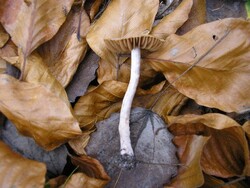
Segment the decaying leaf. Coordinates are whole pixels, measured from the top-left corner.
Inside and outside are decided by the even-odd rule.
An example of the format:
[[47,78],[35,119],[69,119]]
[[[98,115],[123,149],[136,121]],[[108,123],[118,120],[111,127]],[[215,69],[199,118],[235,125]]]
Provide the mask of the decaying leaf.
[[73,6],[71,10],[68,15],[66,20],[59,30],[57,34],[50,40],[39,47],[38,51],[44,61],[48,66],[50,71],[56,78],[64,87],[68,85],[77,69],[80,63],[84,57],[87,50],[86,34],[87,34],[90,24],[89,18],[84,10],[82,13],[80,29],[81,33],[80,34],[81,39],[80,42],[77,38],[77,33],[79,18],[81,12],[78,6]]
[[96,0],[92,3],[89,13],[90,18],[93,22],[94,18],[98,12],[100,7],[104,0]]
[[[248,92],[250,86],[248,81],[250,78],[250,63],[246,60],[250,58],[250,22],[240,19],[226,19],[202,25],[182,36],[172,35],[167,38],[165,44],[162,48],[156,52],[149,54],[149,58],[155,59],[150,61],[150,65],[157,71],[163,72],[168,81],[173,84],[175,88],[183,94],[195,100],[198,104],[206,106],[220,109],[227,112],[243,112],[250,109],[250,98]],[[190,66],[195,64],[195,66],[183,76],[183,74]]]
[[191,134],[210,136],[210,139],[204,147],[202,152],[201,163],[202,169],[206,174],[213,175],[225,178],[236,176],[243,176],[247,173],[246,170],[248,166],[249,151],[247,142],[244,131],[240,125],[232,119],[224,115],[220,114],[210,113],[212,114],[197,115],[171,116],[168,117],[169,129],[174,135],[193,135]]
[[2,48],[6,43],[9,39],[9,36],[7,32],[6,34],[6,32],[1,24],[0,25],[0,48]]
[[35,49],[41,44],[51,39],[65,20],[68,13],[72,5],[73,0],[61,0],[63,1],[43,0],[26,1],[20,0],[4,0],[1,2],[0,15],[0,20],[6,31],[10,34],[11,38],[16,45],[20,48],[26,57]]
[[170,178],[176,174],[177,170],[178,161],[175,154],[176,149],[172,142],[172,136],[168,131],[165,124],[158,115],[148,110],[140,108],[134,108],[131,113],[131,121],[130,125],[132,145],[134,149],[136,161],[136,165],[133,169],[127,170],[123,169],[128,164],[120,158],[119,135],[118,130],[119,114],[117,113],[112,115],[109,119],[102,121],[97,124],[97,131],[91,135],[91,139],[86,149],[87,154],[98,159],[104,166],[108,174],[111,178],[111,182],[106,187],[115,187],[113,186],[122,187],[161,187],[165,183],[169,182]]
[[124,1],[121,0],[111,1],[107,8],[99,19],[94,23],[89,32],[87,36],[87,41],[93,51],[103,59],[107,60],[115,68],[117,63],[116,60],[116,54],[111,53],[106,46],[104,39],[109,38],[116,38],[136,36],[144,34],[148,34],[151,29],[159,4],[159,0],[139,0],[135,1],[131,0]]
[[205,144],[209,141],[209,137],[200,136],[192,135],[188,135],[186,136],[175,136],[174,139],[174,143],[178,149],[178,157],[180,161],[181,165],[181,166],[178,171],[178,175],[172,180],[170,185],[165,187],[170,187],[183,188],[181,187],[190,188],[197,187],[201,186],[204,182],[204,180],[202,172],[202,168],[200,164],[202,152]]
[[35,141],[31,138],[20,135],[17,131],[15,127],[11,122],[7,120],[3,126],[2,135],[2,139],[5,143],[11,147],[11,149],[25,157],[29,159],[34,160],[45,163],[47,168],[47,177],[54,177],[61,174],[67,162],[67,150],[65,146],[63,145],[51,151],[46,151],[35,143]]
[[72,175],[68,181],[67,180],[63,186],[65,188],[82,188],[80,187],[89,188],[104,188],[106,184],[106,182],[104,182],[101,180],[89,177],[83,173],[76,173]]
[[7,64],[5,60],[4,62],[4,60],[0,58],[0,74],[1,74],[5,73],[7,68]]
[[173,12],[166,16],[152,29],[151,34],[155,36],[160,38],[164,38],[164,39],[171,34],[173,34],[187,21],[189,13],[190,12],[193,5],[193,0],[183,0],[182,2]]
[[7,75],[0,75],[0,109],[3,114],[16,125],[17,128],[23,135],[33,137],[37,143],[43,147],[47,150],[51,150],[73,138],[81,134],[81,131],[79,127],[78,123],[67,104],[60,98],[50,90],[42,85],[43,84],[33,83],[21,82]]
[[77,97],[82,96],[84,95],[91,81],[93,81],[96,77],[95,73],[97,68],[98,68],[98,65],[99,57],[91,50],[87,52],[86,56],[82,62],[79,66],[72,80],[66,88],[66,91],[70,102],[74,102]]
[[32,188],[36,187],[39,188],[43,188],[45,181],[46,166],[42,163],[23,158],[23,157],[15,153],[5,144],[1,141],[0,142],[0,187],[9,187]]

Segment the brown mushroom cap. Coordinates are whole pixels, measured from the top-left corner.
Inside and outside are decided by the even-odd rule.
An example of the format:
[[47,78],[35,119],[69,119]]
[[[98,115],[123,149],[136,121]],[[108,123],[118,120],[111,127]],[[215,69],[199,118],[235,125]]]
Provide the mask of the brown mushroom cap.
[[157,50],[163,44],[164,40],[153,37],[155,36],[146,35],[142,35],[142,36],[126,38],[104,39],[107,46],[107,48],[113,52],[120,53],[130,53],[132,49],[138,47],[143,50],[146,50],[152,52]]

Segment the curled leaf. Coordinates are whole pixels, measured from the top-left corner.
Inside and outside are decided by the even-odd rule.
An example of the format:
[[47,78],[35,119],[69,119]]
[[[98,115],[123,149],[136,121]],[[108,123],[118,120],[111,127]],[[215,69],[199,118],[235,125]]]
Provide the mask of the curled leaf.
[[178,175],[172,180],[170,185],[165,187],[175,187],[180,188],[184,187],[187,188],[200,187],[204,182],[204,178],[202,173],[202,169],[200,164],[202,152],[205,144],[209,141],[209,137],[200,136],[192,135],[188,135],[186,136],[178,136],[174,137],[174,142],[178,149],[178,157],[180,161],[181,165],[181,166],[178,171]]
[[3,114],[16,125],[17,129],[23,134],[27,136],[33,137],[37,143],[46,149],[51,150],[73,138],[81,134],[81,130],[80,129],[77,121],[71,112],[66,103],[55,94],[48,89],[42,85],[37,83],[33,83],[21,82],[7,75],[0,75],[0,109]]
[[225,178],[236,176],[244,176],[248,167],[248,163],[249,151],[247,141],[243,130],[241,126],[236,122],[230,118],[224,115],[220,114],[207,114],[203,115],[188,115],[172,117],[170,115],[168,118],[169,128],[171,132],[175,135],[193,135],[191,134],[210,136],[209,140],[203,149],[202,154],[201,161],[201,165],[203,170],[206,174],[213,175]]
[[14,153],[8,146],[1,141],[0,142],[0,187],[18,187],[22,188],[27,187],[27,188],[40,187],[42,188],[44,184],[45,180],[45,178],[46,168],[44,164],[39,162],[23,158],[23,157],[18,154]]

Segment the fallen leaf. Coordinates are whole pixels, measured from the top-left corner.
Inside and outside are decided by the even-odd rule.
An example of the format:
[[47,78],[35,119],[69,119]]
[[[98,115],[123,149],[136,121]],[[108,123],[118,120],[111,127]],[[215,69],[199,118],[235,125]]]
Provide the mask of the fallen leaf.
[[1,24],[0,25],[0,48],[1,48],[6,44],[9,39],[9,36],[7,32],[6,34],[6,32]]
[[128,37],[140,35],[144,34],[148,34],[151,29],[159,4],[159,0],[136,0],[138,1],[128,0],[125,2],[121,0],[118,0],[110,2],[107,8],[102,15],[92,26],[87,36],[87,41],[93,51],[99,56],[103,59],[109,62],[115,68],[117,63],[116,60],[116,54],[111,53],[108,49],[104,40],[104,39],[109,38],[115,38]]
[[136,188],[143,187],[160,187],[165,183],[169,182],[172,176],[176,174],[178,161],[175,154],[176,153],[176,149],[172,142],[172,136],[168,131],[164,122],[158,115],[148,110],[141,108],[136,108],[131,111],[130,127],[132,147],[134,148],[136,165],[133,169],[128,170],[122,169],[127,163],[120,158],[120,145],[118,129],[119,119],[119,114],[115,113],[109,118],[96,124],[98,130],[92,134],[90,141],[86,149],[87,154],[92,157],[97,158],[102,163],[108,174],[111,178],[111,182],[106,187],[132,187]]
[[66,88],[66,91],[70,102],[74,102],[77,97],[82,96],[84,95],[91,81],[93,81],[96,77],[95,73],[97,68],[98,68],[98,62],[99,58],[94,52],[90,50],[91,51],[87,52],[86,56],[84,59],[80,64],[72,80]]
[[55,178],[49,179],[49,180],[47,183],[46,181],[45,188],[48,184],[49,188],[57,188],[64,184],[67,179],[67,176],[63,175],[61,175]]
[[246,122],[245,122],[243,126],[242,127],[244,130],[249,140],[250,140],[250,120]]
[[238,181],[245,179],[241,177],[239,178],[238,178],[231,180],[227,181],[229,182],[224,182],[224,181],[215,177],[205,174],[204,175],[205,182],[204,185],[200,188],[213,188],[217,187],[224,188],[247,188],[250,186],[243,182],[237,182],[237,179],[240,180]]
[[[41,44],[47,41],[53,37],[65,20],[68,13],[72,5],[73,0],[64,0],[59,2],[51,0],[36,0],[32,1],[14,0],[3,0],[0,10],[0,20],[2,24],[6,30],[10,35],[12,40],[22,51],[26,57],[35,49]],[[47,23],[54,23],[50,24]]]
[[[126,91],[127,83],[120,82],[112,80],[113,81],[107,81],[97,87],[80,98],[77,102],[74,107],[74,111],[76,115],[82,129],[85,130],[91,130],[94,126],[95,123],[101,120],[108,118],[113,112],[116,112],[120,109],[123,97]],[[154,87],[149,90],[145,90],[139,89],[137,91],[137,95],[140,96],[154,94],[158,93],[162,88],[163,84],[161,82],[159,85]]]
[[209,141],[209,137],[200,136],[192,135],[184,135],[182,136],[175,136],[174,139],[174,143],[178,149],[178,157],[180,161],[180,167],[178,170],[178,175],[171,181],[170,185],[164,187],[168,187],[183,188],[183,187],[188,188],[200,187],[204,182],[204,178],[202,172],[202,168],[200,164],[202,152],[205,144]]
[[83,173],[74,173],[69,179],[63,186],[65,188],[83,188],[81,187],[88,188],[104,188],[106,184],[106,182],[104,182],[101,180],[93,178],[88,177],[88,176]]
[[85,11],[82,11],[82,15],[80,29],[81,33],[80,34],[81,39],[80,42],[77,38],[77,32],[79,21],[79,17],[81,12],[79,6],[73,6],[71,10],[68,15],[66,20],[57,33],[53,38],[39,47],[38,51],[41,56],[43,60],[48,66],[51,72],[55,77],[62,85],[62,86],[66,87],[71,80],[78,67],[78,66],[83,59],[86,53],[87,49],[86,35],[88,31],[90,25],[90,21]]
[[17,128],[23,135],[33,137],[37,143],[47,150],[51,150],[73,138],[81,134],[81,130],[77,121],[73,115],[70,109],[65,102],[55,94],[41,84],[33,83],[21,82],[7,75],[2,74],[0,77],[0,109],[3,114],[16,125]]
[[67,150],[66,146],[63,145],[51,151],[46,151],[35,143],[35,141],[31,138],[20,135],[17,131],[14,125],[8,120],[7,120],[5,124],[3,126],[2,135],[2,139],[7,145],[11,147],[12,150],[20,154],[24,157],[29,159],[34,160],[45,163],[47,168],[47,177],[54,177],[61,174],[67,162]]
[[88,176],[92,178],[99,179],[99,180],[103,180],[103,183],[109,183],[107,182],[111,179],[110,178],[105,171],[101,163],[97,160],[88,156],[84,155],[78,156],[74,156],[70,155],[71,161],[75,166],[78,166],[78,171],[82,172]]
[[4,60],[0,58],[0,74],[2,74],[6,72],[7,66],[7,62]]
[[181,4],[171,13],[163,18],[156,26],[154,26],[150,34],[160,38],[166,39],[165,38],[168,36],[172,34],[176,33],[177,30],[188,20],[189,14],[193,5],[193,1],[195,0],[183,0]]
[[203,149],[202,154],[201,161],[201,165],[203,170],[206,174],[213,175],[220,177],[225,178],[236,176],[243,176],[246,174],[246,170],[248,166],[249,151],[247,142],[244,131],[240,125],[232,119],[224,115],[220,114],[212,113],[208,113],[210,114],[198,115],[170,116],[168,117],[167,121],[169,124],[169,129],[173,135],[192,135],[194,134],[199,135],[210,136],[209,140]]
[[[151,66],[157,71],[163,72],[168,81],[180,92],[186,96],[194,100],[201,105],[222,110],[228,112],[243,112],[249,110],[250,106],[250,98],[248,94],[248,88],[250,88],[249,76],[250,68],[249,63],[245,60],[250,58],[250,42],[249,38],[250,34],[250,26],[249,22],[241,19],[226,19],[202,25],[182,36],[172,35],[167,38],[165,44],[161,49],[156,52],[151,53],[148,58],[155,59],[150,61]],[[192,69],[187,72],[191,65],[193,65]]]
[[89,13],[91,21],[92,20],[93,21],[95,16],[96,16],[102,3],[103,3],[103,0],[95,0],[91,6]]
[[[62,86],[52,74],[49,70],[49,69],[43,61],[39,54],[36,52],[34,52],[28,57],[25,72],[23,78],[23,80],[27,82],[36,84],[40,84],[44,86],[52,92],[63,100],[67,106],[71,109],[71,106],[68,100],[68,98],[64,88]],[[23,59],[16,56],[12,57],[4,57],[4,59],[13,65],[20,69],[21,68],[20,59]]]
[[206,23],[206,0],[193,0],[193,5],[189,14],[189,18],[188,19],[180,28],[177,33],[181,35],[200,25]]
[[23,157],[18,154],[14,153],[8,146],[1,141],[0,142],[0,187],[12,187],[29,188],[38,187],[42,188],[43,187],[45,182],[45,178],[46,168],[44,164],[39,162],[23,158]]

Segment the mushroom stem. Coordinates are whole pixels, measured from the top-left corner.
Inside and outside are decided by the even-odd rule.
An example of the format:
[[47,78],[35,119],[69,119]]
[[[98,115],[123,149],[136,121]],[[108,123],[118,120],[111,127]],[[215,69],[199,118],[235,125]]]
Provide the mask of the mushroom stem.
[[130,116],[131,108],[134,96],[136,92],[137,86],[139,81],[140,71],[140,65],[141,53],[140,48],[133,48],[131,52],[131,71],[129,84],[127,90],[123,99],[122,104],[120,115],[119,129],[120,139],[120,153],[121,155],[125,155],[134,156],[134,153],[131,145],[130,132],[129,124],[130,120]]

